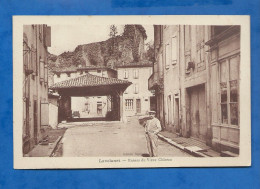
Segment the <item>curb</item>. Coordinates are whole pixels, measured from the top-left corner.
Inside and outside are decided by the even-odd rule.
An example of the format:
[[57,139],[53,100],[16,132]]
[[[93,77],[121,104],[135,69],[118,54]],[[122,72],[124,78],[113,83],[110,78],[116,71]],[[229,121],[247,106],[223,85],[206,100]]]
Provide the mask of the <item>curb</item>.
[[196,157],[211,157],[209,156],[208,156],[200,152],[192,151],[185,147],[181,145],[166,137],[160,134],[157,134],[160,139],[179,149],[184,151]]
[[59,136],[59,138],[55,141],[54,146],[54,147],[51,151],[51,153],[47,156],[51,157],[52,157],[52,156],[54,152],[57,148],[57,147],[63,136]]

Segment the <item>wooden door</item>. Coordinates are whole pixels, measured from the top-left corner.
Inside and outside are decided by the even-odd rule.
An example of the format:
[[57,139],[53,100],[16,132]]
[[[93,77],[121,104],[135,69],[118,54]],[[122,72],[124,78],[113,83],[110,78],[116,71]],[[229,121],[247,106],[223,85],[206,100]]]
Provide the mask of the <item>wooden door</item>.
[[140,99],[136,99],[136,113],[141,113],[141,100]]
[[174,121],[175,125],[174,123],[177,132],[179,132],[180,128],[180,126],[179,119],[180,121],[179,114],[179,98],[175,98],[175,104],[173,100],[174,106],[173,105],[174,109]]
[[190,93],[190,124],[191,136],[204,142],[205,142],[206,138],[207,127],[206,122],[206,108],[205,89],[204,85],[200,85],[193,88]]

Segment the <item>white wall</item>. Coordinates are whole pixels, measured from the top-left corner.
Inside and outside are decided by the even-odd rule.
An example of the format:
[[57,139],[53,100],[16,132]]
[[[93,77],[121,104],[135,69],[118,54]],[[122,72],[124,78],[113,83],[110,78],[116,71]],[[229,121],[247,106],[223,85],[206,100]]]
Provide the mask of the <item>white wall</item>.
[[52,128],[56,128],[58,124],[58,107],[54,105],[51,103],[49,103],[49,124]]
[[[141,101],[141,115],[147,113],[145,112],[150,110],[150,97],[154,95],[148,90],[148,80],[152,73],[152,67],[137,67],[135,68],[118,68],[118,79],[127,80],[133,83],[133,84],[128,87],[126,91],[128,92],[123,94],[123,103],[124,101],[123,107],[124,111],[124,115],[128,116],[132,116],[137,114],[136,109],[136,99],[140,99]],[[133,99],[133,109],[131,110],[126,109],[125,104],[125,100],[128,99]],[[134,93],[134,88],[135,84],[137,84],[139,89],[138,88],[138,93]],[[138,70],[138,78],[134,78],[134,70]],[[126,79],[124,78],[124,74],[125,70],[128,71],[128,78]]]
[[[82,118],[101,117],[105,117],[107,112],[107,97],[105,96],[95,97],[97,96],[92,96],[90,97],[71,97],[71,107],[72,113],[75,111],[79,111],[81,119]],[[102,115],[98,115],[97,110],[97,104],[98,102],[102,102]],[[86,103],[90,104],[87,106],[89,107],[87,112],[87,107]]]

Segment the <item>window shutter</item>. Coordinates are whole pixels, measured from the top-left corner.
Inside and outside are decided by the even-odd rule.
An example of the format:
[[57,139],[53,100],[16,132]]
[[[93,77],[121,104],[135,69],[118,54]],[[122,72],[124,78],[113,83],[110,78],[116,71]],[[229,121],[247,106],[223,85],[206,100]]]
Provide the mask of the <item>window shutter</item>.
[[170,46],[171,45],[167,44],[165,46],[165,65],[166,69],[168,69],[170,64],[169,54],[170,52],[170,48],[169,50]]
[[127,79],[128,77],[128,70],[125,70],[124,73],[124,78]]
[[46,85],[48,82],[48,67],[46,63],[45,67],[45,71],[44,72],[45,74],[44,81]]
[[45,30],[45,43],[47,47],[51,47],[51,27],[46,27]]
[[172,64],[176,64],[177,62],[177,40],[176,36],[174,37],[172,37],[172,42],[171,40],[172,44],[171,43],[172,47],[172,55],[171,53],[172,57],[171,60],[172,58]]
[[33,73],[33,75],[37,75],[37,65],[36,54],[36,50],[32,44],[31,51],[31,61]]
[[40,81],[43,82],[44,81],[44,77],[45,75],[44,73],[45,69],[44,71],[45,67],[44,60],[42,59],[40,59]]

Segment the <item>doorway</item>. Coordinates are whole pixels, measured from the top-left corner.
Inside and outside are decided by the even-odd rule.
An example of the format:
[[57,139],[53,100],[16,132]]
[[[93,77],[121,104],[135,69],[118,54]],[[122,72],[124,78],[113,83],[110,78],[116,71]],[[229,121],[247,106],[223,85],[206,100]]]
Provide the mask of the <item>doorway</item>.
[[176,98],[175,99],[173,102],[175,102],[173,108],[174,106],[174,116],[175,114],[174,119],[176,133],[177,131],[179,134],[180,130],[180,124],[179,109],[179,98],[174,97]]
[[97,114],[98,116],[102,116],[102,102],[97,102]]
[[190,113],[189,117],[190,121],[190,129],[191,137],[192,137],[201,141],[204,142],[206,141],[207,126],[206,123],[206,107],[205,90],[205,86],[203,85],[200,85],[193,87],[188,91],[189,93],[189,98],[190,106],[189,104]]
[[141,99],[136,99],[136,113],[141,113]]

